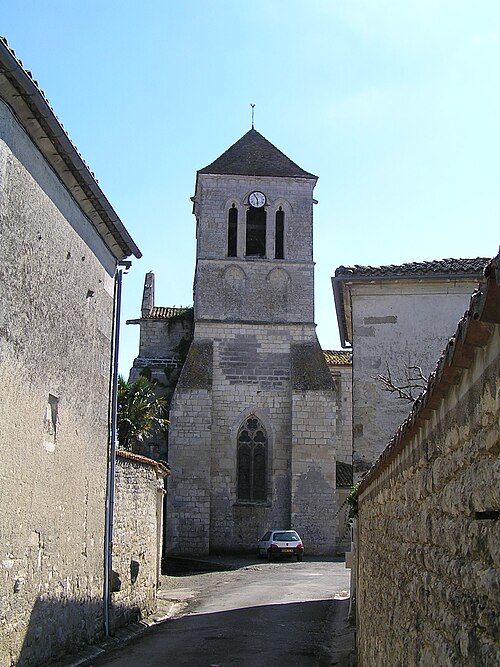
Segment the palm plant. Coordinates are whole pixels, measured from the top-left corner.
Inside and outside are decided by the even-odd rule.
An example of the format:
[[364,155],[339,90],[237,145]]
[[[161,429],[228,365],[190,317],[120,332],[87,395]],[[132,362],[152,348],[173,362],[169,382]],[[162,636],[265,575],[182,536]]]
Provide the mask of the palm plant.
[[167,431],[169,422],[167,418],[168,402],[164,397],[157,396],[155,392],[155,384],[149,381],[146,377],[142,376],[132,382],[125,381],[123,377],[119,375],[118,382],[117,418],[118,424],[118,437],[120,448],[133,451],[137,444],[152,437],[156,433]]

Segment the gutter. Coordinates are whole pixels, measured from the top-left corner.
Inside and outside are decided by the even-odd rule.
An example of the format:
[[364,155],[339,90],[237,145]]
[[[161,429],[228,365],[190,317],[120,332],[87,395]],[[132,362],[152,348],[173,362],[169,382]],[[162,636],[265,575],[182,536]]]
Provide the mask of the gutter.
[[119,351],[119,339],[121,308],[122,282],[123,270],[117,267],[115,274],[113,330],[112,339],[113,348],[110,375],[110,404],[109,408],[110,420],[108,447],[107,479],[106,488],[105,515],[104,556],[104,579],[103,602],[105,636],[110,637],[110,617],[112,562],[113,536],[113,526],[115,491],[116,450],[118,445],[117,422],[118,359]]

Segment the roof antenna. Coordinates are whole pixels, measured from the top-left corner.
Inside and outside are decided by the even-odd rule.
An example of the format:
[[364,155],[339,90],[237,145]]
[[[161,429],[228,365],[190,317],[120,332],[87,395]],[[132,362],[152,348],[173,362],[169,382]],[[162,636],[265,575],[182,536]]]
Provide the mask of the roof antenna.
[[254,129],[254,112],[255,104],[250,104],[250,105],[252,109],[251,115],[252,119],[252,129]]

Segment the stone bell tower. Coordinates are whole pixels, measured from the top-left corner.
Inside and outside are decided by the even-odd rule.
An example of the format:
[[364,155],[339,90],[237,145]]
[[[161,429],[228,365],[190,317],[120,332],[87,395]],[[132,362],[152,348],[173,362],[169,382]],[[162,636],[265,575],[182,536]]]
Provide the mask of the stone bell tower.
[[294,528],[301,534],[309,553],[333,553],[335,545],[335,458],[334,441],[335,419],[332,381],[314,330],[314,268],[312,252],[313,191],[318,178],[300,168],[253,128],[216,160],[198,172],[193,200],[196,223],[197,250],[194,289],[194,338],[172,401],[168,459],[172,469],[168,492],[168,548],[171,553],[203,553],[253,548],[258,537],[270,528]]

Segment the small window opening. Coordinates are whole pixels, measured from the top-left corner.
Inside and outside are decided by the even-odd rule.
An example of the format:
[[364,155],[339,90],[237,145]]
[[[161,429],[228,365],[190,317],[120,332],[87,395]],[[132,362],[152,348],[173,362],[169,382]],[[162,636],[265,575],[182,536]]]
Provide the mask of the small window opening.
[[247,212],[246,219],[246,256],[251,257],[266,257],[266,211],[262,208],[256,208],[250,207]]
[[284,219],[285,215],[283,211],[281,205],[278,211],[276,211],[275,218],[275,259],[284,259]]
[[228,244],[227,253],[228,257],[237,257],[237,238],[238,216],[238,210],[233,202],[231,209],[229,209],[228,218]]
[[59,399],[53,395],[49,394],[46,410],[44,424],[45,422],[45,429],[47,433],[55,438],[57,429],[58,407]]

